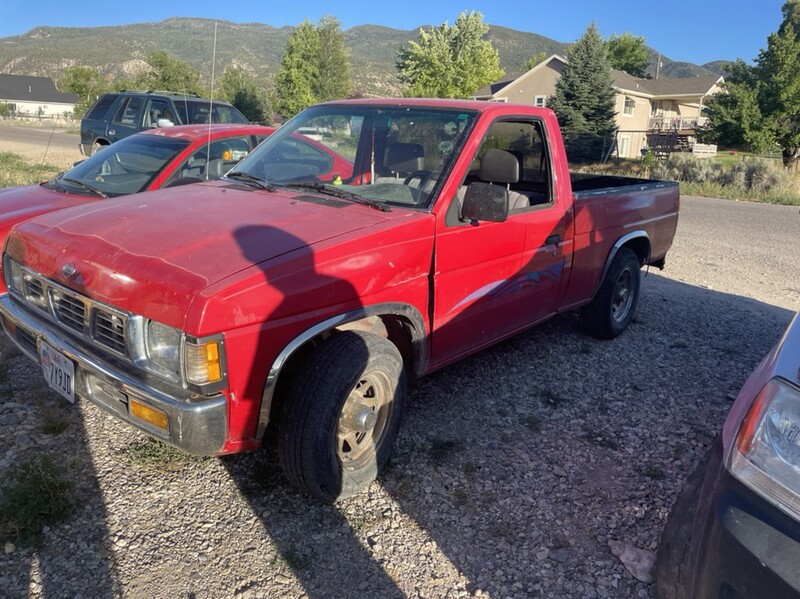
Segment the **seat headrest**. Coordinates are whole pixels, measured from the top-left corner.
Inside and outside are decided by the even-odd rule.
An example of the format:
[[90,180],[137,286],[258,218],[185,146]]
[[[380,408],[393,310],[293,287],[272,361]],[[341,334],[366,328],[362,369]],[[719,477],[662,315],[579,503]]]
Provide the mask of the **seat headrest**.
[[423,170],[424,166],[424,149],[422,144],[414,143],[391,143],[386,148],[384,164],[387,169],[393,172],[408,173],[419,170]]
[[493,148],[487,150],[481,160],[479,171],[479,178],[484,181],[509,184],[519,182],[519,162],[516,156],[509,151]]

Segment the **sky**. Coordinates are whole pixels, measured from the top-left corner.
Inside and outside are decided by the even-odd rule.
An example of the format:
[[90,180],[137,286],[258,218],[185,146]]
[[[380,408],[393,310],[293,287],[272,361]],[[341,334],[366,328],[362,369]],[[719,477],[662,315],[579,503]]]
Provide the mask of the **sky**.
[[332,15],[339,19],[344,29],[363,24],[382,25],[398,29],[415,30],[424,25],[453,24],[461,12],[475,10],[484,14],[484,22],[542,35],[560,42],[573,43],[593,20],[603,37],[628,32],[645,37],[647,45],[673,60],[702,64],[715,60],[733,60],[739,57],[750,63],[766,45],[767,36],[778,29],[784,0],[671,0],[667,2],[583,0],[495,0],[491,1],[461,0],[405,0],[398,2],[383,0],[336,2],[316,0],[296,0],[292,2],[277,2],[246,0],[231,2],[192,0],[188,2],[91,2],[84,0],[38,0],[33,4],[19,0],[0,0],[0,38],[23,34],[38,26],[79,27],[117,25],[158,21],[171,17],[199,17],[239,22],[254,22],[277,26],[295,26],[306,19],[316,22],[323,16]]

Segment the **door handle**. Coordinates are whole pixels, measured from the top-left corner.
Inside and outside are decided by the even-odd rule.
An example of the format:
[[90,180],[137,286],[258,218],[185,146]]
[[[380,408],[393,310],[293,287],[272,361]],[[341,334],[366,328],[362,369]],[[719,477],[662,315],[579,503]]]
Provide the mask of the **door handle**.
[[545,240],[545,245],[550,245],[557,244],[561,241],[561,237],[559,234],[555,234],[550,236]]

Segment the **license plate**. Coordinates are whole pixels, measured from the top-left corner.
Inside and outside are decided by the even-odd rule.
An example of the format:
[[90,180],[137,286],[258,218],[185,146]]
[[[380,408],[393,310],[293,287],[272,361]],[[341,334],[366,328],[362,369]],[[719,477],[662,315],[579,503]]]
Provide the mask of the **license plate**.
[[74,404],[74,365],[72,361],[63,354],[42,340],[39,347],[40,357],[43,370],[44,376],[49,386],[56,391],[70,402]]

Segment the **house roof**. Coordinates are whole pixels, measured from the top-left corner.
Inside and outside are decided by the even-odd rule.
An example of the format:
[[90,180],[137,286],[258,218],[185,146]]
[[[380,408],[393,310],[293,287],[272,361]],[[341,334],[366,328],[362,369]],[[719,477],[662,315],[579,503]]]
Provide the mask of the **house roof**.
[[706,95],[716,85],[724,81],[724,77],[717,75],[699,77],[658,79],[654,80],[634,77],[623,71],[612,69],[613,84],[621,91],[654,97],[677,96],[699,96]]
[[472,97],[478,99],[490,98],[495,96],[505,88],[511,85],[545,67],[555,60],[560,62],[566,65],[566,59],[558,55],[554,54],[536,65],[531,69],[517,76],[500,80],[482,87],[474,93]]
[[73,104],[79,102],[79,95],[72,93],[63,93],[58,91],[51,78],[5,74],[0,74],[0,100],[7,101],[16,101],[45,102]]
[[[713,87],[723,82],[723,77],[716,75],[699,77],[659,79],[655,80],[638,78],[620,70],[612,69],[612,77],[614,85],[619,91],[650,97],[661,97],[702,96],[708,94]],[[566,65],[566,58],[554,54],[525,73],[513,78],[508,77],[480,88],[472,97],[480,99],[494,97],[505,88],[515,83],[556,60]]]

